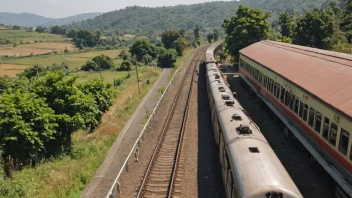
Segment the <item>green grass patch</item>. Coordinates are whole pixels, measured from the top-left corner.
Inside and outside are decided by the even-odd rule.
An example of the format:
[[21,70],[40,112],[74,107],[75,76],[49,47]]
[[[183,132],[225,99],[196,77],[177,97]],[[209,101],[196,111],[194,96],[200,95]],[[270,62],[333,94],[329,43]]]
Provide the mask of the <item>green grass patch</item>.
[[[3,63],[8,64],[24,65],[28,65],[32,66],[38,64],[41,66],[50,66],[55,63],[60,65],[63,61],[67,61],[69,68],[70,71],[74,71],[78,68],[79,68],[83,65],[89,60],[90,60],[96,56],[101,55],[106,55],[111,57],[112,58],[117,58],[120,52],[120,50],[104,50],[102,51],[95,51],[80,53],[67,54],[45,55],[35,56],[31,57],[15,58],[7,58],[2,60]],[[115,63],[118,64],[122,62],[122,60],[114,60]]]
[[54,42],[60,42],[72,40],[61,35],[59,35],[47,33],[29,32],[25,30],[1,30],[0,33],[0,39],[3,40],[8,40],[13,43],[22,41],[25,42],[32,42],[32,43],[36,41],[39,42],[49,42],[47,41]]

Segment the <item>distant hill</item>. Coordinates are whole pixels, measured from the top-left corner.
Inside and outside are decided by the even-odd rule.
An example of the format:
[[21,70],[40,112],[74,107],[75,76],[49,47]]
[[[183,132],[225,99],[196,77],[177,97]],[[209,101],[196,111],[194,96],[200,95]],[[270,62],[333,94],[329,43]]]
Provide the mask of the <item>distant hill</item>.
[[87,29],[95,31],[114,32],[117,30],[123,33],[137,34],[141,33],[148,34],[159,33],[166,30],[175,29],[182,29],[187,30],[192,29],[197,25],[205,29],[221,28],[224,19],[229,18],[234,14],[238,6],[242,4],[272,12],[271,22],[277,20],[278,14],[284,11],[294,12],[296,15],[300,15],[316,7],[320,7],[327,0],[241,0],[239,1],[220,1],[189,5],[181,5],[169,7],[162,7],[154,8],[133,6],[127,8],[106,13],[91,19],[76,23],[71,24],[66,27],[69,29]]
[[0,12],[0,23],[8,25],[15,25],[31,27],[44,26],[64,25],[65,24],[71,23],[74,21],[76,22],[85,20],[96,17],[97,16],[101,14],[102,13],[89,13],[81,14],[64,18],[56,19],[48,18],[41,16],[29,13],[24,13],[18,14],[12,13]]

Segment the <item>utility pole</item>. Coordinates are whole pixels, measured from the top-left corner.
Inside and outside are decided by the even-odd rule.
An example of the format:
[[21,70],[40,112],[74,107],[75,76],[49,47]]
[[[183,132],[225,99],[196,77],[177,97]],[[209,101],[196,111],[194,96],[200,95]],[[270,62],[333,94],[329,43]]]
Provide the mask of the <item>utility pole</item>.
[[139,83],[138,68],[136,56],[133,56],[133,61],[135,65],[136,69],[137,80],[139,91],[139,95],[140,93],[140,87]]

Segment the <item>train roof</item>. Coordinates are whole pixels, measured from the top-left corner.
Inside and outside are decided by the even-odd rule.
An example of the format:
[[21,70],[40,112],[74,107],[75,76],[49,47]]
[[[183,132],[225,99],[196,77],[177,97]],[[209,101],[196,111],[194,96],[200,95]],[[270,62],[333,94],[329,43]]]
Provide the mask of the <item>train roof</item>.
[[351,118],[352,116],[352,55],[334,52],[312,48],[295,45],[271,41],[262,41],[251,45],[241,50],[240,54],[252,60],[286,79],[332,107]]
[[[235,170],[234,175],[237,181],[243,181],[236,183],[240,197],[263,197],[263,192],[278,192],[282,193],[287,197],[301,197],[301,194],[272,149],[261,132],[259,128],[245,113],[243,108],[234,96],[223,79],[220,72],[214,62],[207,64],[207,76],[215,107],[217,111],[219,122],[223,131],[223,136],[228,152],[232,168]],[[247,127],[250,131],[247,130],[241,131],[241,127]],[[225,103],[229,101],[233,101],[230,105]],[[220,77],[215,78],[216,74]],[[219,89],[221,86],[223,89]]]

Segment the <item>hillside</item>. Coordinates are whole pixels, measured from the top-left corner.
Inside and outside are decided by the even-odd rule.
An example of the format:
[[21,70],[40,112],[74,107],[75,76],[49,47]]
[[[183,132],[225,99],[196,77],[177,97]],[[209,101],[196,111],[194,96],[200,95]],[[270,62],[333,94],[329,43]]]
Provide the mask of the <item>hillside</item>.
[[133,6],[127,8],[106,13],[95,18],[68,25],[68,29],[78,29],[101,30],[107,32],[114,32],[117,30],[124,33],[138,34],[143,32],[148,34],[159,33],[165,30],[174,29],[192,29],[197,25],[205,29],[221,28],[224,19],[229,18],[234,14],[239,4],[248,5],[252,7],[261,8],[267,11],[271,11],[273,16],[270,20],[272,21],[277,19],[278,13],[285,11],[292,11],[299,15],[316,7],[320,7],[326,0],[241,0],[239,1],[222,1],[188,5],[181,5],[169,7],[162,7],[154,8]]
[[69,23],[86,20],[94,17],[100,15],[100,13],[89,13],[81,14],[64,18],[56,19],[48,18],[41,16],[29,13],[24,13],[18,14],[12,13],[0,12],[0,23],[10,25],[15,25],[31,27],[44,26],[64,25]]

